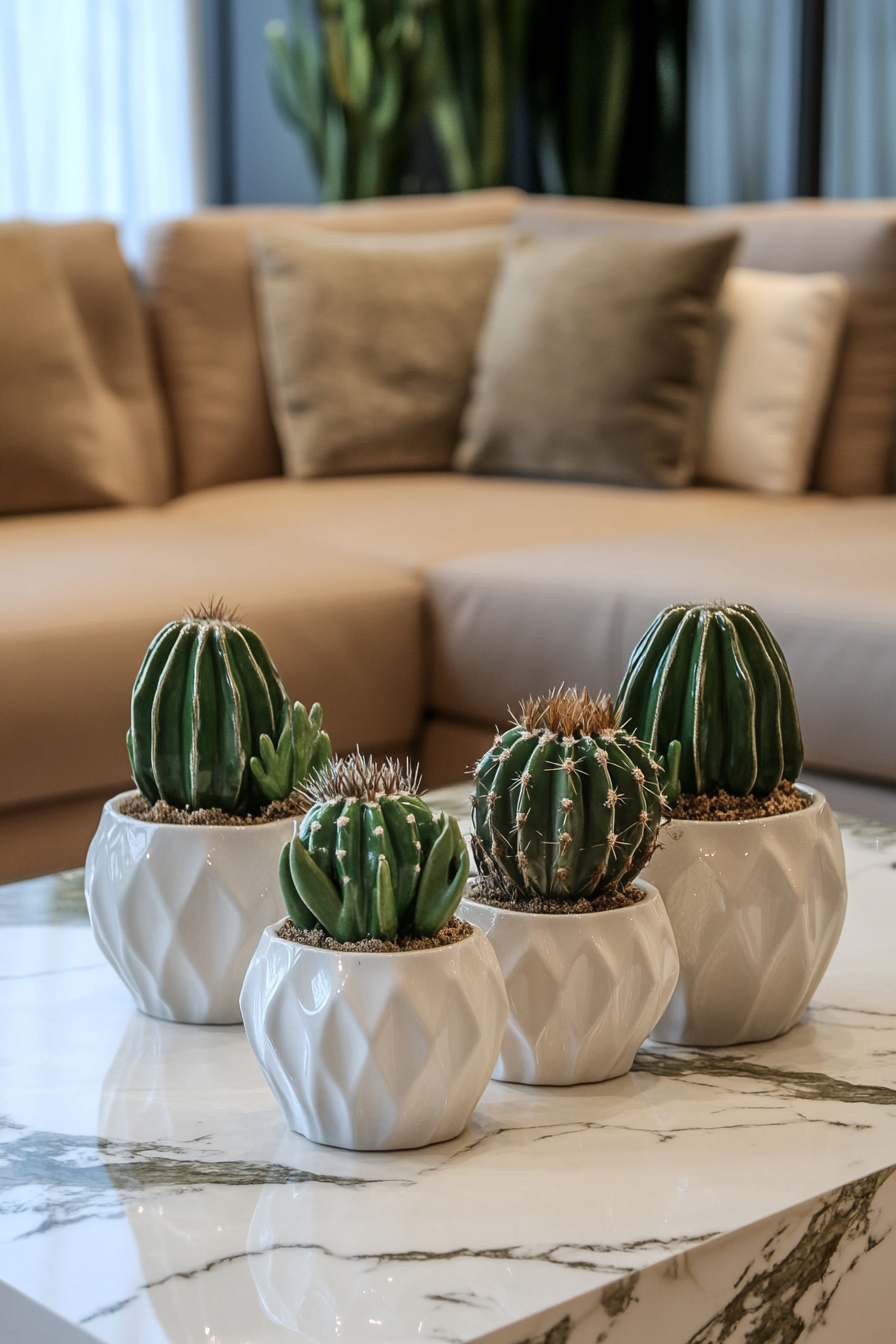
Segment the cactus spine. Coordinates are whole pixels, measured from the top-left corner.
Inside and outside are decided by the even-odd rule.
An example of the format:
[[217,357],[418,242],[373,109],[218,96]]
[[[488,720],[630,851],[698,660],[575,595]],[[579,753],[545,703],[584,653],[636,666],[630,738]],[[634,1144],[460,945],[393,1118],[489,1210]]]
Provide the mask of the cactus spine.
[[473,828],[487,859],[497,865],[514,886],[528,894],[573,901],[607,891],[637,875],[652,852],[662,815],[661,764],[629,733],[621,730],[611,700],[569,690],[525,703],[515,724],[496,740],[474,770]]
[[216,808],[237,814],[265,802],[255,786],[249,762],[263,734],[273,734],[290,708],[284,686],[260,638],[247,627],[234,622],[219,604],[168,624],[151,641],[133,690],[127,746],[134,778],[141,793],[152,803],[162,800],[180,809]]
[[357,755],[333,762],[303,789],[309,808],[294,839],[282,850],[280,865],[281,888],[288,913],[296,927],[311,928],[319,924],[338,942],[355,942],[369,937],[391,942],[403,935],[433,937],[455,913],[469,873],[469,856],[456,821],[442,814],[435,816],[416,792],[416,783],[389,761],[383,766]]
[[656,752],[665,751],[673,738],[681,742],[680,787],[688,793],[711,794],[721,789],[738,796],[769,794],[783,779],[796,781],[803,763],[802,739],[792,683],[783,652],[757,612],[747,605],[673,605],[661,612],[642,638],[633,653],[618,695],[620,718]]

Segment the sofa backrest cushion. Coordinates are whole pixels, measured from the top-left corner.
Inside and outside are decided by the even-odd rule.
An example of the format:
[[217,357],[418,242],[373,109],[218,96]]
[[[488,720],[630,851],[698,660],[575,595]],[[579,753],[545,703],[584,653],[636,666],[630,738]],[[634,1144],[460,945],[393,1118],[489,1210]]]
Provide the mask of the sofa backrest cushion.
[[829,271],[843,275],[849,286],[849,308],[834,391],[820,438],[812,480],[813,487],[839,495],[882,494],[893,487],[892,461],[896,431],[896,203],[885,201],[860,202],[806,201],[743,205],[696,211],[681,207],[622,202],[529,200],[515,217],[520,226],[544,236],[561,236],[571,232],[627,228],[712,232],[730,228],[742,234],[736,264],[755,269],[803,274]]
[[331,233],[319,230],[265,229],[252,236],[258,316],[271,402],[287,476],[296,477],[449,469],[470,384],[478,339],[509,230],[499,227],[412,235]]
[[20,221],[0,227],[0,513],[7,514],[119,504],[158,504],[171,495],[171,467],[161,401],[153,380],[148,345],[139,304],[118,249],[114,227],[103,222],[53,227]]
[[702,391],[708,369],[709,337],[718,291],[738,238],[735,233],[690,240],[652,236],[633,237],[626,231],[600,237],[576,237],[546,241],[523,235],[506,253],[479,348],[473,392],[455,465],[472,472],[517,474],[596,481],[615,485],[678,487],[691,483],[696,467]]
[[473,228],[507,223],[523,195],[511,188],[441,197],[414,197],[317,208],[220,210],[182,219],[157,231],[151,241],[147,272],[159,352],[176,440],[181,489],[191,491],[229,482],[279,474],[281,461],[268,403],[253,298],[249,235],[261,227],[295,224],[310,228],[394,233]]

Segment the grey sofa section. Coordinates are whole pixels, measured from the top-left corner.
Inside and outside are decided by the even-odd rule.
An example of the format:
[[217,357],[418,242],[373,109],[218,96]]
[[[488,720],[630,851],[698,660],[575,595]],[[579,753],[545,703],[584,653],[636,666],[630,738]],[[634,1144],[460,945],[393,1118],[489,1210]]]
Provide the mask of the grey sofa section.
[[633,646],[659,610],[675,600],[745,602],[758,608],[783,647],[792,673],[803,727],[807,766],[896,783],[896,498],[853,500],[797,518],[752,520],[689,530],[467,557],[432,568],[427,575],[431,647],[430,703],[438,714],[481,723],[500,722],[522,697],[561,682],[616,692]]

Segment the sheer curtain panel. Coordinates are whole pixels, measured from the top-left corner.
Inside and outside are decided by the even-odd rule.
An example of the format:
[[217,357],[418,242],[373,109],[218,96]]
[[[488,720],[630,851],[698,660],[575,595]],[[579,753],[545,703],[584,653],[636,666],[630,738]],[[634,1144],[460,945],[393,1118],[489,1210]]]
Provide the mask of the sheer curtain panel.
[[896,0],[828,0],[826,17],[822,159],[822,192],[827,197],[888,197],[896,195]]
[[101,216],[118,222],[123,249],[132,262],[140,259],[146,227],[155,219],[191,211],[201,199],[199,154],[193,0],[0,0],[0,217],[28,216],[49,221]]
[[689,58],[688,119],[688,200],[695,205],[718,205],[738,201],[777,199],[792,195],[795,186],[799,83],[800,0],[692,0]]

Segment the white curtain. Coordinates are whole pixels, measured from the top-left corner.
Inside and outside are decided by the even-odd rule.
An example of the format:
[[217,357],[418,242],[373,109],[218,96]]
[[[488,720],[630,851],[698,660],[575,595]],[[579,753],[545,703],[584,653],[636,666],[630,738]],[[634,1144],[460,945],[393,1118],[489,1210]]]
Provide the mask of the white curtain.
[[[785,198],[793,193],[797,137],[800,0],[692,0],[688,97],[688,200],[695,205],[713,205],[741,201]],[[847,7],[856,0],[840,0]]]
[[28,216],[51,221],[100,216],[118,222],[123,250],[132,261],[140,260],[146,226],[157,218],[189,212],[201,196],[192,0],[0,0],[0,217]]
[[828,0],[826,18],[822,168],[822,194],[837,197],[896,196],[896,0]]

